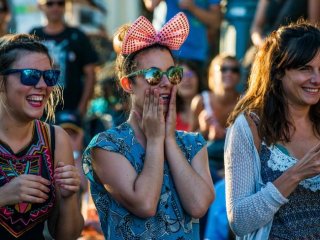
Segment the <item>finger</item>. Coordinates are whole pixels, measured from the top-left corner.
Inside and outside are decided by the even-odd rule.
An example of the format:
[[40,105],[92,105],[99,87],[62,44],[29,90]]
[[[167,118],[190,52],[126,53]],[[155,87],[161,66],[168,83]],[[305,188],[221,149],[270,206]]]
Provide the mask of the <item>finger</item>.
[[21,197],[22,201],[21,199],[21,202],[30,203],[41,203],[45,202],[48,198],[48,196],[44,197],[40,197],[24,194],[22,194]]
[[23,174],[16,178],[19,179],[17,178],[22,178],[24,182],[25,181],[28,181],[42,184],[46,185],[50,185],[52,183],[49,180],[37,175],[27,174]]
[[164,106],[163,100],[159,95],[158,102],[158,110],[157,108],[158,117],[160,117],[160,119],[163,118],[164,107],[163,104]]
[[151,90],[150,95],[150,109],[148,109],[152,112],[150,113],[153,113],[155,109],[155,95],[156,89],[152,89],[154,90]]
[[153,109],[152,109],[154,114],[156,114],[158,112],[159,104],[159,90],[157,89],[154,90],[153,105]]
[[62,166],[56,168],[55,170],[55,174],[57,174],[69,171],[73,171],[75,170],[75,166],[70,164]]
[[74,171],[66,171],[58,173],[57,172],[54,176],[57,182],[57,180],[58,180],[70,178],[79,178],[79,176],[78,172],[75,171],[77,170],[72,170]]
[[70,178],[66,178],[58,179],[57,182],[59,185],[65,185],[76,186],[80,186],[80,179],[76,177],[71,177]]
[[[31,188],[25,188],[23,191],[22,195],[22,199],[25,197],[27,198],[28,196],[33,197],[33,199],[37,198],[38,199],[44,199],[44,200],[48,199],[48,195],[47,192],[43,192],[41,189]],[[26,199],[23,200],[24,202]]]
[[147,89],[145,93],[144,103],[143,110],[143,117],[145,117],[146,116],[149,109],[150,103],[150,89]]
[[312,147],[311,151],[314,152],[319,152],[320,150],[320,142],[317,144],[313,147]]
[[76,185],[78,186],[74,185],[68,185],[63,184],[59,185],[61,189],[67,190],[71,192],[78,192],[80,188],[80,186]]
[[176,95],[177,89],[176,85],[174,86],[173,87],[171,91],[170,99],[168,116],[166,117],[172,118],[176,112]]

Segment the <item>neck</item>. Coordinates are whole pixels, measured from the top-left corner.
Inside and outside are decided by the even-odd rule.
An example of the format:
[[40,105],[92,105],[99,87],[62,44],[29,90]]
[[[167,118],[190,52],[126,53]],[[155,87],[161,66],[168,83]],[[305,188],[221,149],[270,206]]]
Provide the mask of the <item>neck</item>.
[[214,91],[213,94],[216,99],[217,100],[222,103],[228,104],[229,103],[233,103],[234,101],[238,101],[239,96],[240,94],[235,90],[223,90],[225,89],[218,91]]
[[300,107],[294,106],[291,104],[288,105],[288,111],[289,109],[290,116],[293,120],[295,122],[306,121],[307,119],[308,123],[310,121],[309,117],[310,107]]
[[45,26],[44,31],[48,34],[57,34],[61,32],[65,29],[65,25],[64,22],[58,21],[60,22],[50,22]]
[[25,141],[25,140],[29,141],[32,137],[33,128],[34,124],[34,121],[28,121],[22,122],[24,121],[18,121],[15,119],[11,117],[5,116],[2,114],[0,118],[0,139],[8,145],[13,149],[20,149],[18,148],[22,145],[18,144],[21,143]]

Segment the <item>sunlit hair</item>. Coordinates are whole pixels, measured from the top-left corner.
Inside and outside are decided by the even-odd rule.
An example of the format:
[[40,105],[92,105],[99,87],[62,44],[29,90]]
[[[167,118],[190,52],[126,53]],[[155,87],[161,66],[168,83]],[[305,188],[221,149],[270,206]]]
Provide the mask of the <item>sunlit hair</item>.
[[[137,70],[137,68],[139,64],[136,60],[137,56],[141,53],[146,52],[150,50],[157,49],[170,51],[169,52],[174,60],[174,58],[172,54],[172,51],[167,47],[159,44],[155,44],[150,46],[149,46],[132,53],[128,55],[124,55],[119,52],[118,52],[117,56],[115,69],[118,79],[119,80],[123,78],[125,76]],[[123,24],[117,31],[114,36],[114,38],[117,38],[118,44],[117,42],[119,48],[121,48],[121,44],[124,39],[127,32],[130,26],[129,24]],[[128,96],[125,92],[124,95],[125,93],[124,99]],[[134,84],[134,78],[131,78],[131,80]],[[155,58],[157,57],[156,55]]]
[[[239,101],[229,119],[229,124],[232,124],[237,116],[241,113],[255,112],[259,116],[260,120],[258,127],[259,136],[269,145],[281,141],[290,142],[290,130],[295,130],[289,114],[287,100],[284,94],[281,80],[285,73],[285,70],[297,69],[305,65],[309,62],[319,53],[320,45],[320,32],[318,27],[301,19],[298,22],[281,27],[269,35],[255,57],[252,67],[248,85],[248,89],[243,98]],[[320,102],[312,106],[309,114],[314,127],[314,130],[319,136],[320,132]]]
[[[212,59],[212,60],[209,66],[209,73],[210,75],[211,71],[214,71],[215,67],[221,67],[225,61],[231,61],[235,63],[235,65],[237,65],[240,69],[240,64],[238,60],[237,60],[235,56],[230,55],[226,53],[221,53]],[[214,86],[215,82],[210,79],[210,78],[214,76],[210,76],[209,74],[208,85],[210,90],[213,91],[214,91]]]
[[[25,53],[33,52],[45,54],[48,58],[52,67],[53,64],[52,59],[49,54],[48,49],[40,42],[38,38],[32,35],[26,34],[8,34],[0,38],[0,73],[5,70],[10,69],[13,64]],[[46,120],[54,121],[54,112],[57,105],[62,98],[61,89],[59,86],[54,86],[47,103],[45,107],[46,116]],[[0,79],[0,88],[5,90],[6,82],[6,78],[5,76]]]

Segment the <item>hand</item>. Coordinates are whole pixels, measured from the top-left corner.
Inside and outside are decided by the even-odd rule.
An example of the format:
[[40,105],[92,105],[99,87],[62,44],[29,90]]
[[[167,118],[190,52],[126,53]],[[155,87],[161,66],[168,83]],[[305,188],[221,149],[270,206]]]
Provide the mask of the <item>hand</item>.
[[293,166],[291,170],[294,170],[300,179],[300,181],[305,179],[308,178],[313,177],[319,174],[320,172],[320,143],[315,146],[308,152],[306,153],[304,157]]
[[163,111],[163,104],[161,103],[162,99],[159,96],[159,90],[157,89],[151,90],[153,89],[147,89],[145,93],[144,103],[142,117],[138,112],[134,110],[134,117],[136,118],[140,128],[141,128],[145,135],[147,139],[155,139],[160,137],[164,139],[165,133],[165,123]]
[[194,6],[194,1],[192,0],[180,0],[179,3],[179,7],[182,9],[187,10],[191,10]]
[[56,169],[55,168],[55,173],[54,177],[57,184],[60,188],[61,196],[64,198],[70,197],[70,196],[79,191],[80,187],[80,175],[76,167],[72,165],[66,165],[62,162],[58,162],[58,165]]
[[48,198],[48,194],[50,190],[49,186],[51,185],[50,181],[40,176],[28,174],[23,174],[14,178],[9,182],[4,185],[0,188],[0,195],[3,202],[1,205],[10,205],[19,203],[23,202],[32,203],[41,203],[45,202]]
[[176,85],[172,88],[170,96],[170,101],[168,111],[166,117],[166,139],[173,139],[175,140],[176,121],[176,99],[177,87]]
[[208,140],[224,139],[223,138],[225,137],[226,133],[226,129],[223,127],[217,122],[216,124],[210,125],[209,130],[208,136]]

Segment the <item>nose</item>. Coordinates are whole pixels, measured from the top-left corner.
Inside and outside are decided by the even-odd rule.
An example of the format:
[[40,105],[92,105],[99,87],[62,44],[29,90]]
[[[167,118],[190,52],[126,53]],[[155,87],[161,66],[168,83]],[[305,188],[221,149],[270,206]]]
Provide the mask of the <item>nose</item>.
[[38,82],[35,86],[35,88],[46,88],[47,86],[47,85],[44,80],[43,76],[41,76],[39,81]]
[[163,75],[160,82],[160,86],[170,86],[171,84],[166,74],[163,74]]
[[320,71],[318,68],[315,72],[314,70],[314,73],[311,79],[311,83],[318,85],[320,84]]

